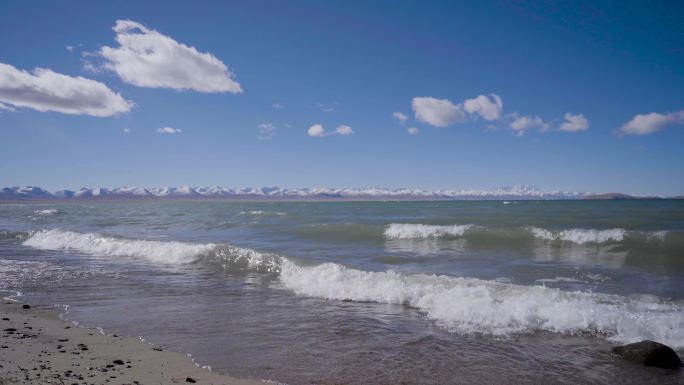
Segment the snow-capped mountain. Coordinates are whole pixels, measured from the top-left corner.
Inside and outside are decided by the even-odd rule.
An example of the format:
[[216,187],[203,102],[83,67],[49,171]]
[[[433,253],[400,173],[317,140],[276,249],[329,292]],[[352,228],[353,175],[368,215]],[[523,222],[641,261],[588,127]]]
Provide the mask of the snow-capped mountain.
[[265,198],[286,200],[291,199],[369,199],[373,200],[392,199],[423,200],[508,199],[580,199],[586,197],[591,193],[554,190],[541,190],[531,186],[520,185],[489,190],[475,189],[447,190],[399,189],[376,188],[282,188],[278,187],[246,188],[226,188],[218,186],[206,187],[193,187],[189,186],[144,188],[139,187],[97,188],[82,188],[76,191],[60,190],[52,193],[40,187],[24,186],[7,187],[0,190],[0,200],[49,200],[100,199],[215,199],[248,198],[261,199]]

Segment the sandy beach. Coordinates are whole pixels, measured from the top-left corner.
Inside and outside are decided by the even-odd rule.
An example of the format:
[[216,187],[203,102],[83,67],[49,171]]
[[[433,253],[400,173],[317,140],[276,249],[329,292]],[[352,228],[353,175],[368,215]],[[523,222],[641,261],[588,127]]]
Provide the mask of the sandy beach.
[[57,310],[28,308],[23,304],[3,301],[0,307],[2,338],[0,342],[0,384],[129,384],[182,384],[195,383],[200,384],[249,385],[264,384],[260,381],[234,378],[213,373],[207,369],[196,366],[189,357],[177,352],[168,351],[146,344],[135,338],[101,334],[98,330],[80,327],[59,319]]

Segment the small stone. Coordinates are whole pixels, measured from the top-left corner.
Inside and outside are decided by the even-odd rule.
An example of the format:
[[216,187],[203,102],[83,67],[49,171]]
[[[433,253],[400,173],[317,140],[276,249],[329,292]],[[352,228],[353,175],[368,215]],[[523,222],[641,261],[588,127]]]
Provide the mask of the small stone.
[[30,309],[31,307],[30,305],[24,304],[23,306],[22,304],[22,309]]
[[195,383],[198,382],[194,379],[190,377],[186,377],[185,381],[189,383]]
[[117,365],[124,365],[124,361],[123,360],[117,359],[118,360],[114,360],[113,363]]

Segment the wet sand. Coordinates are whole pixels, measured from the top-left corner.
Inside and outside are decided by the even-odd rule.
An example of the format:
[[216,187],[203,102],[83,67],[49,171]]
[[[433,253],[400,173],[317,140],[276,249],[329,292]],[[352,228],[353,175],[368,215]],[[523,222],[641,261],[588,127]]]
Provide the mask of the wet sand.
[[133,338],[102,334],[96,329],[78,327],[59,319],[57,310],[27,309],[22,304],[3,301],[0,305],[0,385],[13,384],[182,384],[264,385],[262,381],[234,378],[214,373],[207,369],[196,366],[189,357],[177,352],[165,351]]

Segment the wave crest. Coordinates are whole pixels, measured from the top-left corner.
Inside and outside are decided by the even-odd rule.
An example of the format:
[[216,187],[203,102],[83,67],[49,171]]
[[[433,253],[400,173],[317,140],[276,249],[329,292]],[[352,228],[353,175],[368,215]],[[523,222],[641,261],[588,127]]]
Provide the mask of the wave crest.
[[644,339],[654,339],[678,347],[684,347],[684,306],[680,303],[669,303],[652,296],[637,297],[633,298],[599,293],[569,292],[542,286],[525,286],[477,279],[419,274],[402,274],[395,272],[370,272],[348,268],[332,263],[327,263],[311,267],[302,267],[284,259],[280,277],[285,286],[298,294],[329,299],[400,304],[414,307],[442,326],[452,331],[468,334],[477,333],[501,336],[542,330],[563,333],[593,333],[604,334],[611,340],[622,342],[631,342]]
[[197,260],[201,255],[206,254],[213,250],[216,246],[215,244],[196,244],[172,241],[135,240],[101,236],[96,234],[88,233],[83,234],[75,232],[54,229],[35,232],[22,244],[40,249],[61,250],[74,250],[84,253],[102,256],[109,256],[122,257],[126,256],[146,258],[155,262],[177,264],[191,263]]
[[623,241],[628,232],[624,229],[618,228],[602,230],[592,229],[571,229],[558,232],[554,232],[544,229],[530,226],[529,231],[537,238],[545,240],[558,241],[565,241],[579,244],[590,243],[596,243],[619,242]]
[[455,237],[463,236],[473,225],[469,224],[463,225],[445,225],[407,224],[392,223],[385,229],[384,234],[385,238],[390,239],[427,239],[432,238]]

